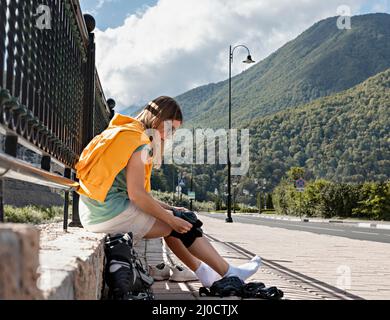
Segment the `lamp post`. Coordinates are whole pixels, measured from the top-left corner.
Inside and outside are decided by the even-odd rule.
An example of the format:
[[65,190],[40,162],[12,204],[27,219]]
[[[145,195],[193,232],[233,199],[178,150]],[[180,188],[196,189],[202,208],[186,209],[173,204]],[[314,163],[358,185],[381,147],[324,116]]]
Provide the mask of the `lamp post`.
[[236,189],[238,184],[235,181],[233,184],[234,189],[233,192],[233,213],[236,213]]
[[256,186],[257,197],[258,207],[258,213],[261,214],[261,191],[259,189],[259,181],[256,177],[254,180],[254,182]]
[[185,188],[184,176],[182,172],[180,175],[180,180],[178,176],[178,193],[180,204],[182,201],[182,197],[183,191],[182,193],[184,186]]
[[223,193],[224,197],[223,201],[224,199],[224,203],[227,209],[228,206],[227,200],[228,198],[228,194],[227,192],[228,184],[225,184],[224,187],[224,191]]
[[264,208],[266,212],[267,208],[266,200],[267,202],[266,197],[266,185],[267,181],[264,177],[263,181],[263,185],[264,201]]
[[175,204],[175,170],[173,164],[172,165],[172,203]]
[[248,53],[247,59],[243,63],[249,64],[256,63],[252,59],[249,48],[244,45],[238,45],[234,47],[230,46],[229,51],[229,122],[228,145],[227,151],[228,155],[228,206],[226,222],[231,224],[233,221],[231,213],[232,196],[231,191],[231,170],[230,147],[231,137],[232,121],[231,113],[232,101],[232,84],[231,86],[232,80],[232,67],[234,52],[237,48],[242,47],[246,49]]
[[220,210],[220,206],[219,205],[220,203],[219,190],[216,188],[215,187],[214,194],[216,197],[215,203],[216,211]]
[[[191,177],[190,188],[192,194],[193,191],[193,163],[191,166]],[[193,208],[193,200],[195,200],[191,198],[190,201],[190,209],[192,212]]]

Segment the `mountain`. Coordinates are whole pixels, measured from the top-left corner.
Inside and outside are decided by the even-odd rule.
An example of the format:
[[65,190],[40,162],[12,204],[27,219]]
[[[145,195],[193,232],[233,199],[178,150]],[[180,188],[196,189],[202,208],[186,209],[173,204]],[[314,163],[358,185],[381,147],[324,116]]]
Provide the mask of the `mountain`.
[[278,183],[287,170],[295,166],[304,167],[314,178],[325,178],[333,181],[359,183],[366,181],[384,181],[390,178],[390,68],[353,88],[337,94],[314,101],[302,107],[286,110],[248,123],[251,132],[251,174],[268,178],[274,185]]
[[[253,118],[271,114],[292,107],[298,106],[322,97],[348,89],[385,70],[390,68],[390,14],[379,13],[352,17],[352,30],[339,30],[336,23],[337,17],[328,18],[317,23],[299,36],[256,65],[232,79],[233,126],[236,127]],[[216,84],[211,84],[194,89],[177,97],[178,101],[183,108],[187,126],[204,127],[227,127],[228,119],[228,82],[224,81]]]
[[[305,105],[283,111],[244,123],[243,127],[250,128],[250,169],[247,176],[240,177],[238,190],[248,189],[254,195],[257,187],[253,183],[255,178],[266,178],[268,182],[267,191],[271,191],[291,167],[305,167],[308,179],[323,178],[337,182],[361,183],[367,181],[387,181],[390,177],[390,68],[349,90],[316,100]],[[211,199],[215,188],[221,190],[221,186],[225,185],[227,177],[226,166],[204,165],[194,167],[194,187],[200,200]],[[154,172],[154,188],[171,191],[172,171],[171,166],[164,166],[163,170]],[[182,166],[179,171],[190,174],[191,168]],[[249,201],[241,197],[239,201]]]

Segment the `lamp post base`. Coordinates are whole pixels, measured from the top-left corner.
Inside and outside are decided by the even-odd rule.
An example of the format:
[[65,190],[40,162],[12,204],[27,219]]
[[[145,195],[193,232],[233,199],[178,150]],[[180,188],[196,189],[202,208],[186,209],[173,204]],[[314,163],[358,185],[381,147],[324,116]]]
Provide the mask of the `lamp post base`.
[[231,217],[227,217],[229,218],[226,218],[225,222],[226,220],[226,223],[233,223],[233,219]]

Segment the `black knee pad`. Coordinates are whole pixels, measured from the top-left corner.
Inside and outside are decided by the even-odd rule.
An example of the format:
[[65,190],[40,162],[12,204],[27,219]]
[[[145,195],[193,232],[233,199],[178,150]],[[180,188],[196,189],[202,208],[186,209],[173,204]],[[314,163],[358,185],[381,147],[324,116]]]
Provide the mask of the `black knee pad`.
[[191,211],[180,211],[173,209],[172,210],[175,216],[180,218],[192,224],[193,228],[188,232],[184,234],[181,234],[175,231],[172,232],[170,236],[180,239],[184,245],[188,248],[191,247],[194,242],[195,242],[196,238],[199,238],[203,236],[203,231],[201,228],[203,225],[202,221],[200,221],[195,213]]
[[203,225],[202,221],[200,221],[195,213],[191,211],[179,211],[175,209],[172,209],[174,216],[178,217],[190,223],[196,228],[201,228]]
[[197,238],[199,238],[203,237],[203,231],[199,226],[198,228],[194,227],[190,230],[190,231],[184,234],[181,234],[175,231],[172,232],[170,236],[180,239],[186,248],[190,248]]

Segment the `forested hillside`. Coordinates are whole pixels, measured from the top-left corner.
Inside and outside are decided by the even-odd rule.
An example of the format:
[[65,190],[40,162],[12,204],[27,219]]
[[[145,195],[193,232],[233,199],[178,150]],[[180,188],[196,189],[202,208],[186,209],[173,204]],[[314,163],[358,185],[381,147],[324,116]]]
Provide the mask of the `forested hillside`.
[[[390,68],[390,14],[371,14],[352,17],[352,30],[338,30],[335,17],[326,19],[317,23],[294,40],[288,43],[273,54],[253,67],[233,78],[233,126],[236,127],[251,119],[270,114],[292,107],[298,106],[322,97],[346,90],[383,71]],[[219,83],[199,87],[181,95],[177,99],[183,107],[187,126],[202,127],[219,127],[226,128],[228,123],[228,85],[227,80]]]

